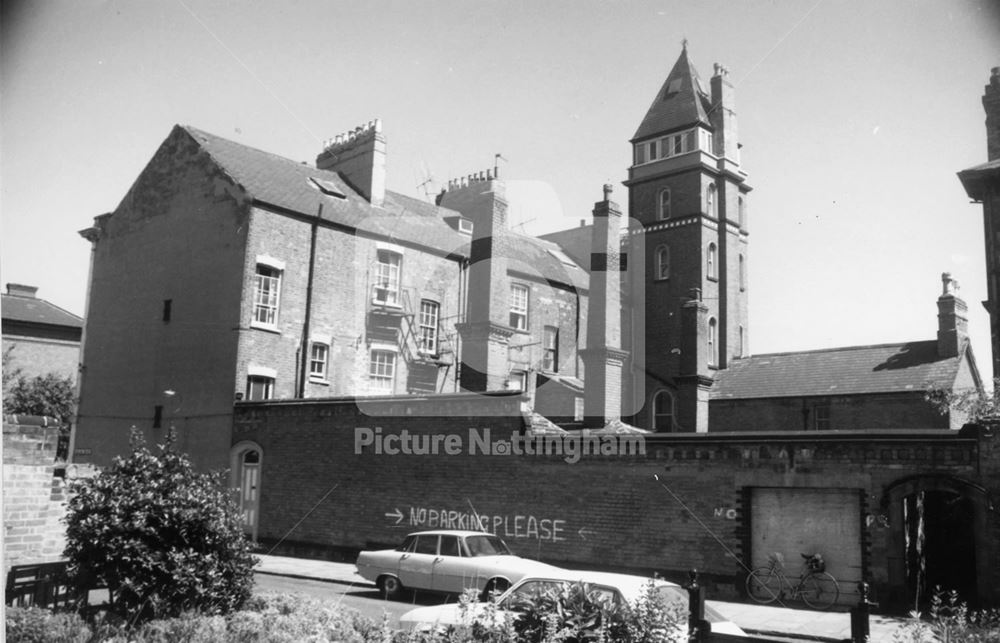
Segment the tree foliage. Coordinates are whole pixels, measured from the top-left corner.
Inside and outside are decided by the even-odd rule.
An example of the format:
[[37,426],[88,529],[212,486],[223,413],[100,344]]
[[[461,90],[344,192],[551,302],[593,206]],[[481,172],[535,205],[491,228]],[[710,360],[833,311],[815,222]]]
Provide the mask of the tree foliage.
[[173,450],[172,438],[153,453],[143,443],[137,432],[133,434],[131,456],[115,458],[111,467],[92,478],[76,481],[68,506],[66,554],[71,581],[79,590],[105,585],[110,591],[111,611],[134,622],[177,615],[188,610],[221,615],[240,608],[251,595],[255,562],[242,529],[241,512],[217,475],[196,473],[186,456]]
[[993,381],[993,391],[987,391],[977,387],[960,389],[954,389],[939,387],[930,387],[925,392],[925,399],[942,415],[954,412],[962,413],[969,422],[996,421],[1000,418],[1000,376]]
[[43,376],[37,376],[33,378],[19,377],[5,393],[4,405],[7,413],[46,416],[57,418],[65,422],[70,422],[76,410],[75,397],[75,387],[71,378],[50,373]]

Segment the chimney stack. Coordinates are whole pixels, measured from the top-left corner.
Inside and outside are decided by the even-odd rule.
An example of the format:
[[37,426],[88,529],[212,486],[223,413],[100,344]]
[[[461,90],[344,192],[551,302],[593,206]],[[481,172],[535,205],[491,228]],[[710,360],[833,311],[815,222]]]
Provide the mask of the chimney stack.
[[324,142],[324,150],[317,156],[316,165],[317,169],[337,172],[360,194],[375,206],[381,206],[384,200],[386,175],[386,142],[381,130],[381,121],[376,119],[349,131],[338,135]]
[[622,213],[618,205],[611,200],[612,185],[606,184],[604,188],[604,199],[594,205],[590,272],[586,347],[579,352],[585,368],[584,423],[587,428],[602,428],[607,424],[621,418],[622,380],[623,365],[628,353],[621,348],[620,235]]
[[729,69],[716,62],[714,66],[714,74],[710,82],[711,100],[712,106],[709,118],[714,130],[714,152],[718,157],[726,159],[738,165],[739,161],[737,126],[735,110],[735,90],[729,79]]
[[1000,67],[992,67],[989,83],[986,87],[982,100],[986,115],[988,161],[1000,160]]
[[440,196],[439,206],[457,211],[473,223],[467,284],[468,302],[465,321],[456,325],[462,340],[462,361],[459,386],[468,391],[504,390],[509,372],[509,341],[515,330],[510,325],[510,286],[507,272],[510,240],[507,231],[507,204],[503,182],[495,179],[487,180],[484,172],[448,184],[451,188]]
[[35,299],[38,288],[36,287],[14,283],[6,283],[7,295]]
[[952,278],[951,273],[942,273],[942,294],[937,301],[939,326],[937,336],[939,357],[943,358],[958,357],[965,345],[968,335],[968,328],[967,305],[957,294],[959,287],[958,282]]

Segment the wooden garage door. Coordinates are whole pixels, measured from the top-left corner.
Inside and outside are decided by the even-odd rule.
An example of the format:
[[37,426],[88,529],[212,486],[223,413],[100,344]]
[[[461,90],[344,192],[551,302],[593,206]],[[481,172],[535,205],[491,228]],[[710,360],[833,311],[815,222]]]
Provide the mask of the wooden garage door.
[[770,552],[781,552],[785,558],[785,569],[789,576],[797,578],[802,562],[800,553],[821,553],[827,562],[826,570],[838,579],[841,591],[840,604],[853,605],[857,602],[856,586],[862,577],[860,497],[857,490],[798,488],[753,488],[751,496],[751,567],[766,566]]

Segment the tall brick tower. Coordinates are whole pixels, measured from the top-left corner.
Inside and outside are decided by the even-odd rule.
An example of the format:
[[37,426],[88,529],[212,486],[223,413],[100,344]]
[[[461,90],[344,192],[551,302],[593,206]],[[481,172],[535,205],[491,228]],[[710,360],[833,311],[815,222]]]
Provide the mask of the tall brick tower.
[[994,377],[1000,377],[1000,67],[993,67],[989,83],[986,85],[982,101],[986,114],[987,146],[987,162],[962,171],[958,175],[969,197],[983,205],[984,233],[985,238],[988,298],[983,304],[990,315],[991,341]]
[[716,369],[726,368],[730,360],[747,352],[747,195],[750,189],[740,165],[733,87],[726,68],[716,64],[709,88],[704,85],[689,59],[686,44],[631,140],[634,156],[629,172],[630,261],[642,261],[641,281],[631,280],[626,322],[643,334],[642,355],[633,355],[632,402],[642,409],[630,419],[635,425],[659,431],[706,431],[708,427],[708,393]]

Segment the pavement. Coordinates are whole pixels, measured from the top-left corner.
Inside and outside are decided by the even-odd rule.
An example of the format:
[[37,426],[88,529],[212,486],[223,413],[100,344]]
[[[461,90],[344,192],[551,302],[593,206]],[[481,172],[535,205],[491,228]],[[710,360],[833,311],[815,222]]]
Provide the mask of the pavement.
[[[708,600],[708,604],[752,635],[831,643],[838,643],[851,640],[850,614],[845,611],[818,611],[744,603]],[[372,583],[357,575],[354,564],[268,555],[258,555],[262,563],[254,570],[259,573],[294,578],[317,580],[362,587],[374,587]],[[872,615],[870,621],[870,643],[892,643],[895,639],[893,634],[903,626],[906,619]]]

